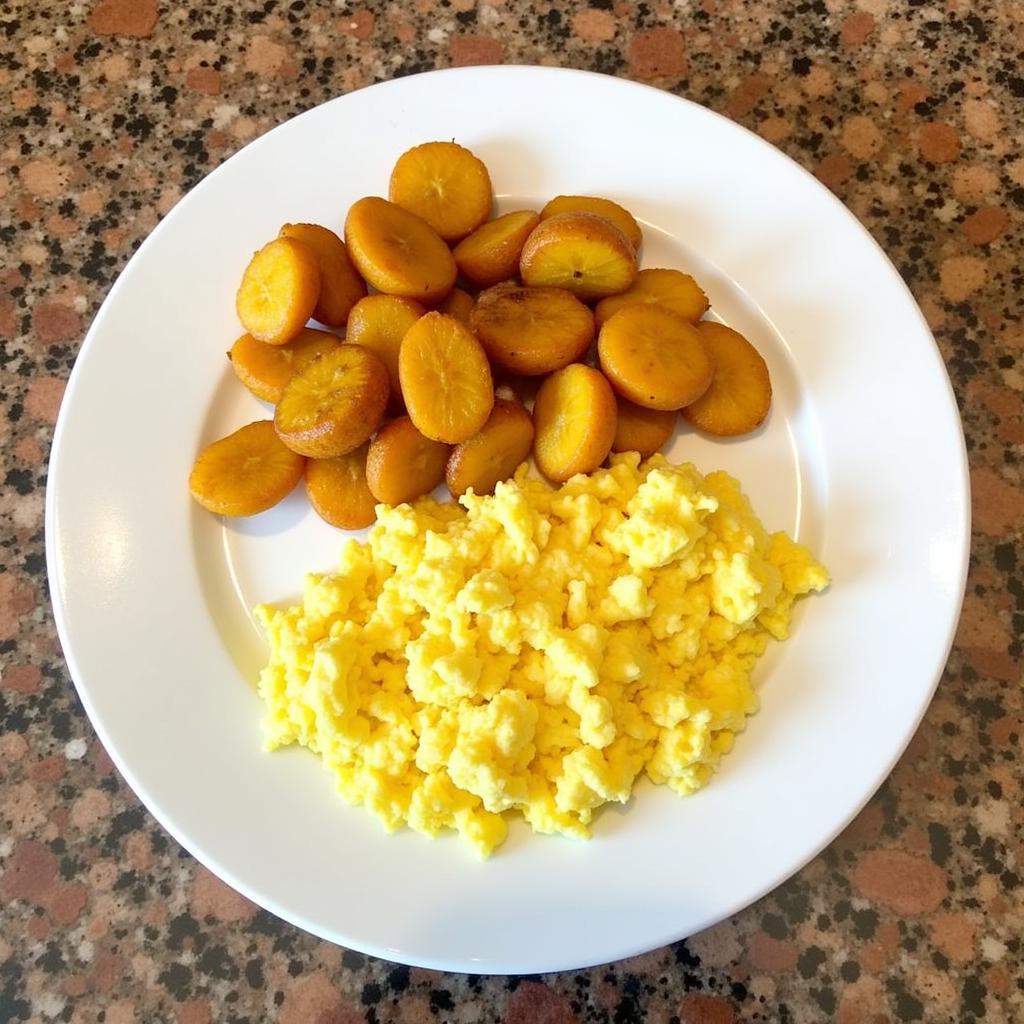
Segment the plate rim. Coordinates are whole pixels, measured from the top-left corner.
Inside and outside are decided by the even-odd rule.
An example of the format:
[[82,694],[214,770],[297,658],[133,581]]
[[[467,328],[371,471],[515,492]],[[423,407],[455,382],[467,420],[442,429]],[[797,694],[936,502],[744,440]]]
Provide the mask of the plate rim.
[[[56,502],[65,429],[87,357],[95,346],[105,318],[129,276],[128,271],[139,255],[156,243],[180,203],[206,187],[226,167],[282,125],[296,121],[366,90],[385,91],[410,79],[491,76],[568,76],[609,80],[625,91],[673,99],[706,114],[756,141],[765,152],[779,156],[799,171],[805,181],[827,197],[831,204],[866,239],[897,283],[926,337],[932,340],[931,353],[945,387],[944,398],[957,429],[957,475],[961,490],[957,513],[964,526],[956,551],[958,561],[955,591],[943,644],[937,644],[931,683],[896,749],[875,778],[865,784],[865,794],[839,826],[777,878],[710,916],[700,927],[653,937],[626,949],[614,958],[582,961],[568,957],[563,962],[542,967],[543,972],[583,970],[653,950],[691,936],[747,908],[792,878],[834,841],[869,802],[902,757],[931,704],[952,650],[965,594],[971,546],[971,482],[962,420],[949,374],[933,334],[908,285],[877,240],[844,203],[800,163],[746,127],[693,100],[647,84],[587,70],[526,65],[487,65],[474,67],[440,69],[383,81],[327,100],[281,122],[243,146],[197,182],[147,236],[120,271],[93,318],[75,358],[53,432],[47,468],[44,528],[47,578],[55,627],[70,677],[92,727],[115,766],[149,814],[199,863],[265,910],[321,939],[383,959],[436,970],[503,975],[539,972],[533,963],[500,967],[490,963],[476,969],[469,963],[453,967],[448,959],[409,955],[401,950],[386,950],[345,937],[344,941],[284,907],[269,894],[256,891],[238,878],[233,868],[200,851],[163,812],[113,745],[85,687],[78,680],[83,678],[70,637],[56,551]],[[398,962],[387,953],[403,953]]]

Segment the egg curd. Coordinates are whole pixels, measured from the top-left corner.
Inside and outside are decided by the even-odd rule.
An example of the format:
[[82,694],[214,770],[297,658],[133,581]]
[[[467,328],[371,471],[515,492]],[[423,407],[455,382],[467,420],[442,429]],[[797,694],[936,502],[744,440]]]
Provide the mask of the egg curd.
[[267,708],[263,726],[268,750],[298,742],[320,756],[346,802],[363,805],[391,831],[404,824],[430,837],[453,828],[485,857],[507,837],[506,812],[518,811],[535,831],[588,839],[594,812],[608,801],[625,803],[641,774],[685,796],[705,784],[759,702],[749,675],[770,638],[785,639],[795,598],[828,585],[828,572],[784,533],[767,534],[735,479],[721,471],[702,476],[691,464],[673,465],[658,454],[641,464],[636,453],[613,456],[609,467],[554,488],[527,476],[525,465],[492,496],[464,495],[458,504],[422,499],[413,505],[381,506],[367,542],[346,541],[337,573],[307,575],[302,604],[284,610],[256,609],[271,650],[258,687]]

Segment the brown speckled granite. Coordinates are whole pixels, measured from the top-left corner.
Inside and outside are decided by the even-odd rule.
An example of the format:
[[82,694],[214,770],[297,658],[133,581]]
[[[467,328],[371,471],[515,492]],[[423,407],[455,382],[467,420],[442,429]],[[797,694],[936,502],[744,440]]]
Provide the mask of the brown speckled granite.
[[[84,0],[66,4],[0,1],[0,426],[5,484],[0,501],[0,899],[0,1020],[140,1022],[280,1021],[284,1024],[462,1021],[730,1024],[737,1022],[1023,1021],[1024,1013],[1021,634],[1024,630],[1024,484],[1021,473],[1024,312],[1022,277],[1024,5],[1006,0],[699,0],[683,3],[600,0],[583,4],[408,0],[397,4],[263,0]],[[147,232],[191,185],[239,146],[299,110],[383,78],[446,65],[500,61],[565,65],[642,78],[720,110],[771,140],[826,182],[870,229],[902,271],[935,331],[964,413],[974,486],[975,552],[957,644],[927,720],[891,778],[843,837],[788,884],[744,913],[684,943],[607,968],[535,979],[474,979],[393,967],[325,944],[261,912],[202,870],[152,821],[112,768],[77,703],[55,636],[43,577],[42,502],[48,445],[67,374],[86,326],[119,269]]]

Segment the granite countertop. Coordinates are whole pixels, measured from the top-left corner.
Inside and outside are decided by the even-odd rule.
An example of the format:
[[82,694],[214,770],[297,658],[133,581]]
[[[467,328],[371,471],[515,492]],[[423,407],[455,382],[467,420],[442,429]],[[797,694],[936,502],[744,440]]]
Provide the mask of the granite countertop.
[[[510,0],[408,0],[395,4],[266,0],[79,0],[58,4],[0,1],[0,276],[0,396],[4,487],[0,501],[0,1021],[142,1022],[279,1021],[283,1024],[504,1020],[507,1024],[659,1021],[700,1024],[755,1022],[1022,1021],[1024,1017],[1021,640],[1024,631],[1022,443],[1024,288],[1022,277],[1024,5],[996,0],[718,0],[515,4]],[[244,143],[304,108],[386,78],[449,65],[501,62],[565,65],[648,81],[720,111],[776,144],[830,187],[881,243],[913,291],[938,339],[964,417],[974,496],[974,548],[962,623],[935,701],[896,771],[846,833],[791,881],[735,918],[677,945],[608,967],[536,978],[469,978],[389,965],[324,943],[259,910],[202,869],[154,822],[113,768],[76,699],[54,630],[43,566],[43,505],[48,447],[69,369],[90,319],[137,244],[192,185]]]

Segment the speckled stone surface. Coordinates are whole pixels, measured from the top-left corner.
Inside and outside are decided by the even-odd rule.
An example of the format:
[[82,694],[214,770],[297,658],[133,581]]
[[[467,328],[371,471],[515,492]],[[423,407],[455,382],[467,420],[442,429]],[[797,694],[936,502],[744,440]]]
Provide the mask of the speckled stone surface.
[[[1021,634],[1024,630],[1022,443],[1024,292],[1020,266],[1024,212],[1024,5],[1000,0],[696,0],[676,3],[605,0],[576,4],[411,0],[396,4],[258,0],[72,0],[64,5],[0,1],[0,425],[3,489],[0,499],[0,1021],[340,1024],[451,1021],[731,1024],[741,1022],[1023,1021],[1024,1014]],[[394,967],[323,943],[258,910],[201,869],[156,825],[110,765],[75,697],[54,631],[43,568],[43,505],[48,447],[66,378],[89,320],[133,249],[190,186],[249,139],[318,102],[389,77],[448,65],[492,62],[561,64],[646,80],[722,112],[772,141],[826,183],[874,234],[906,279],[937,336],[964,416],[974,487],[974,551],[964,613],[954,652],[926,720],[892,777],[847,832],[798,876],[746,912],[684,943],[606,968],[540,978],[476,979]]]

